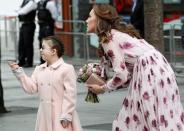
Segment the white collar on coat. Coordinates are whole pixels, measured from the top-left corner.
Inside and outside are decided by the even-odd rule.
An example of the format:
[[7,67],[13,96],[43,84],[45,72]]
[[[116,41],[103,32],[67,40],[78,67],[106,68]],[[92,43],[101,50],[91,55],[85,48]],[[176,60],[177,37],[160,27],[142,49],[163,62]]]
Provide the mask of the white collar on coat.
[[[63,58],[60,58],[60,59],[56,61],[56,62],[49,66],[52,67],[50,68],[56,69],[61,65],[65,62],[64,61]],[[46,68],[47,66],[47,62],[43,63],[45,64],[40,65],[41,68]]]

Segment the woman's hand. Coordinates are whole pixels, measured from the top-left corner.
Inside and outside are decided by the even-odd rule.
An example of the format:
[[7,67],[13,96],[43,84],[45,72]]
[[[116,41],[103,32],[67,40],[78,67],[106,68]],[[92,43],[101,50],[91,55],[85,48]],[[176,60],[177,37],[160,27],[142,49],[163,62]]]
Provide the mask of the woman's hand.
[[87,86],[89,90],[96,94],[103,94],[105,91],[103,87],[104,86],[100,86],[95,84],[89,84],[85,85]]
[[19,65],[15,62],[11,62],[9,61],[8,63],[11,69],[14,70],[18,69],[19,67]]
[[61,124],[63,128],[67,128],[71,122],[67,120],[63,120],[62,119]]

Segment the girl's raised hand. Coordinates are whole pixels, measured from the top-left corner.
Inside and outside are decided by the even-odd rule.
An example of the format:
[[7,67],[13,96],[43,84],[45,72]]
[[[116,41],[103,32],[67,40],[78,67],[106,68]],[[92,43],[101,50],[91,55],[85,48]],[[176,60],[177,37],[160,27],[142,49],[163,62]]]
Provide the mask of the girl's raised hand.
[[16,62],[10,61],[8,61],[8,64],[12,70],[17,70],[15,69],[19,68],[19,66]]

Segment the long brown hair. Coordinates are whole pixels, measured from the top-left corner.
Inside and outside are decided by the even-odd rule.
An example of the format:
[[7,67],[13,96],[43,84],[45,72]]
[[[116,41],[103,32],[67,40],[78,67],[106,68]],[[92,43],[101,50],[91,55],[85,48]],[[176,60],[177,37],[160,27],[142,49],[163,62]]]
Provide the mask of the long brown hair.
[[97,21],[96,32],[99,37],[99,42],[102,43],[106,43],[110,40],[108,38],[110,31],[111,33],[111,29],[115,29],[121,31],[121,32],[126,33],[133,37],[141,38],[137,30],[131,25],[126,25],[122,23],[120,23],[120,18],[116,10],[113,6],[106,4],[97,4],[93,6],[93,8],[94,12],[97,18]]

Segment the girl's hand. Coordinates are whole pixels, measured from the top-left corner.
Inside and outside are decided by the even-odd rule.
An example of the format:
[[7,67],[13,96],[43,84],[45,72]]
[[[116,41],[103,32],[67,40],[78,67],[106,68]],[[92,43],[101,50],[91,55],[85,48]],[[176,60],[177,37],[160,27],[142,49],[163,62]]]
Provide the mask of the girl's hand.
[[18,69],[19,67],[19,65],[15,62],[11,62],[9,61],[8,63],[11,69],[14,70]]
[[67,128],[71,122],[67,120],[62,120],[61,123],[63,128]]
[[96,94],[103,94],[105,91],[103,87],[95,84],[88,84],[87,86],[89,90]]

